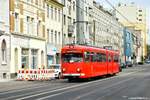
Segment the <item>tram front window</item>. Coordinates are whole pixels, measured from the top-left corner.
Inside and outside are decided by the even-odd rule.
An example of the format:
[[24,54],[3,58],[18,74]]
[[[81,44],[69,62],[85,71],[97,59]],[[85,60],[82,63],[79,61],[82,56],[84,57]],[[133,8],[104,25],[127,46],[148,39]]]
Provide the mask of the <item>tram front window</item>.
[[66,54],[62,54],[62,61],[65,62],[71,63],[76,62],[82,62],[83,61],[83,57],[81,53],[64,53]]

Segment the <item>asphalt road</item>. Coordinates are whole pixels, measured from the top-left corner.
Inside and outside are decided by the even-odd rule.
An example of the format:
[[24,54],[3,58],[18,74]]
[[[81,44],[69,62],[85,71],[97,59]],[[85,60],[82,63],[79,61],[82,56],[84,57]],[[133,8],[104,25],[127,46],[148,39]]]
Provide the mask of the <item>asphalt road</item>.
[[0,83],[0,100],[51,100],[150,100],[150,65],[146,65],[142,66],[136,66],[129,68],[125,69],[124,68],[122,72],[115,76],[109,77],[105,77],[89,81],[85,81],[81,82],[82,81],[69,82],[66,80],[61,80],[41,81],[14,81],[4,82]]

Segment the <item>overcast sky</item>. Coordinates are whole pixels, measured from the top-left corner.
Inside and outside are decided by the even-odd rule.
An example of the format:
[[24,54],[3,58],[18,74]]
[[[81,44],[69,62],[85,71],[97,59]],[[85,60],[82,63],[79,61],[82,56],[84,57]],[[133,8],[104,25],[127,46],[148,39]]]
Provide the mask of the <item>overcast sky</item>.
[[[117,4],[119,2],[127,3],[134,2],[139,5],[145,7],[149,7],[150,9],[150,0],[108,0],[113,4]],[[95,0],[105,5],[106,4],[107,4],[105,0]]]

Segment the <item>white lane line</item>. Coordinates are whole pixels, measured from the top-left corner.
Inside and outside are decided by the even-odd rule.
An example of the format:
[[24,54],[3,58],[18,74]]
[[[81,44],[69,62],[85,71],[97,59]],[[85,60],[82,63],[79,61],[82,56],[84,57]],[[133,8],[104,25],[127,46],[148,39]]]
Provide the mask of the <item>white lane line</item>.
[[[34,93],[38,93],[36,94],[47,91],[51,91],[52,89],[46,89],[44,90],[38,91],[26,93],[24,93],[20,95],[9,96],[8,98],[3,98],[8,100],[9,99],[11,99],[19,97],[26,95],[32,95]],[[53,90],[57,89],[68,86],[66,85],[64,85],[64,86],[56,88],[53,89]]]
[[[88,83],[78,84],[78,85],[74,85],[75,86],[65,87],[65,88],[57,89],[57,90],[53,90],[53,91],[47,91],[47,92],[39,93],[40,94],[30,95],[30,96],[25,96],[26,97],[19,98],[15,100],[27,99],[32,97],[36,97],[37,96],[43,95],[48,93],[58,92],[58,91],[67,90],[67,89],[76,88],[76,87],[81,87],[81,86],[87,85],[92,83],[93,84],[93,83],[97,83],[97,82],[105,81],[105,80],[109,80],[113,78],[120,77],[120,76],[116,76],[116,77],[106,78],[106,79],[98,80],[98,81],[87,82]],[[129,76],[130,74],[133,74],[139,72],[140,71],[132,72],[124,75],[121,75],[121,76]],[[57,94],[54,94],[54,95],[49,96],[47,98],[50,98],[50,97],[55,95],[55,96],[57,96]],[[58,95],[62,94],[62,93],[58,93]],[[46,97],[44,98],[45,99]],[[42,100],[42,98],[41,99]],[[141,70],[140,70],[141,71]],[[40,99],[39,100],[40,100]]]
[[[72,90],[66,91],[59,93],[48,96],[37,99],[38,100],[42,100],[51,98],[59,95],[73,91],[77,90],[88,87],[90,86],[84,86],[86,87],[77,88]],[[118,83],[119,84],[114,84],[106,88],[101,89],[104,90],[108,88],[110,88],[114,86],[125,82],[131,80],[131,78],[127,80],[124,80]],[[94,90],[96,91],[89,92],[86,94],[78,97],[72,100],[77,100],[81,98],[82,97],[89,95],[92,93],[93,93],[98,90]],[[132,79],[133,79],[133,78],[132,77]],[[98,84],[97,83],[97,85],[98,85]]]
[[[120,84],[124,83],[133,79],[135,78],[131,78],[121,81],[119,81],[119,82],[111,85],[107,87],[101,89],[101,90],[105,90],[113,87]],[[100,91],[96,89],[96,90],[89,92],[85,94],[79,96],[72,100],[77,100],[89,95],[95,93],[96,91]],[[41,100],[42,100],[42,99],[41,98]]]
[[[43,85],[37,84],[35,85],[34,84],[34,88],[31,87],[33,87],[33,85],[29,85],[26,87],[20,89],[19,87],[18,90],[15,89],[4,92],[0,93],[0,95],[4,95],[4,94],[17,92],[25,90],[29,90],[32,88],[32,89],[40,88],[40,87],[44,87],[48,85],[51,85],[47,83]],[[38,86],[39,87],[35,87],[35,86]]]
[[[55,94],[48,96],[37,99],[38,100],[42,100],[54,97],[55,96],[56,96],[69,92],[77,90],[75,88],[74,90],[66,91],[56,94]],[[108,88],[110,88],[117,85],[125,82],[131,80],[135,78],[129,78],[129,79],[121,81],[108,87],[102,89],[104,90]],[[122,75],[120,76],[128,76],[135,73],[142,71],[142,70],[134,72],[133,72]],[[94,92],[94,91],[90,92],[89,92],[86,94],[84,95],[88,95]],[[107,80],[111,79],[110,77],[109,79],[105,79]],[[85,86],[88,87],[90,86]],[[75,100],[77,99],[72,99]],[[117,75],[116,77],[118,77]],[[114,76],[113,78],[115,78]],[[96,89],[95,91],[97,91]],[[102,79],[102,81],[103,81],[103,80]],[[98,81],[97,80],[97,82],[98,82]],[[81,88],[80,87],[80,89],[81,89]],[[80,97],[79,96],[79,98],[80,98]]]

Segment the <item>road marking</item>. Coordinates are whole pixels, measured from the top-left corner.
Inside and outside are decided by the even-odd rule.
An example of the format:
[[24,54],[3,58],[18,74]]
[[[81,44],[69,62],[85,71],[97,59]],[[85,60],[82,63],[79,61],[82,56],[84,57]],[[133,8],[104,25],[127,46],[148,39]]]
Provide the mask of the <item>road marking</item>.
[[[24,94],[26,93],[19,95],[10,96],[7,98],[4,99],[11,99],[19,97],[26,95],[32,95],[34,93],[39,93],[47,91],[50,91],[52,89],[48,89],[44,90],[33,92],[28,93]],[[64,86],[53,89],[53,90],[57,89],[68,86],[66,85],[64,85]]]
[[[27,85],[30,87],[25,87],[21,89],[17,90],[12,90],[11,92],[11,90],[4,92],[0,93],[0,95],[10,93],[17,92],[25,90],[28,90],[29,89],[30,91],[31,87],[30,86],[34,87],[33,86],[33,85]],[[51,85],[47,83],[48,84],[41,85],[39,86],[39,84],[34,85],[34,86],[38,86],[38,87],[31,88],[34,89],[47,86],[47,85]]]
[[[42,100],[50,98],[55,96],[60,95],[64,93],[66,93],[72,91],[76,91],[74,90],[69,90],[71,91],[66,91],[56,94],[51,95],[49,96],[43,97],[39,99],[36,100]],[[108,87],[101,89],[104,90],[106,89],[114,86],[125,82],[130,80],[134,78],[131,78],[126,80],[121,81],[116,84],[114,84]],[[94,90],[96,91],[89,92],[83,95],[76,97],[78,98],[76,98],[72,100],[77,100],[83,97],[93,93],[98,90]],[[88,87],[90,86],[85,86]],[[84,88],[85,88],[85,87],[84,86]],[[80,89],[81,89],[81,88],[80,87]]]
[[[69,89],[79,87],[90,84],[93,83],[91,84],[103,81],[109,80],[113,78],[120,77],[120,76],[116,76],[114,77],[108,78],[96,81],[89,82],[85,83],[72,86],[59,89],[53,90],[54,91],[49,91],[41,93],[28,96],[26,96],[21,98],[15,99],[17,100],[28,99],[29,98],[38,96],[43,95],[49,93],[57,92],[60,91]],[[43,98],[44,99],[56,96],[64,93],[65,92],[60,92],[62,93],[59,93],[52,95],[44,97]],[[128,76],[135,73],[142,71],[142,70],[134,72],[133,72],[122,75],[121,76]],[[42,98],[41,98],[38,100],[42,100]]]
[[121,97],[129,100],[150,100],[150,98],[146,97],[133,97],[123,96]]

